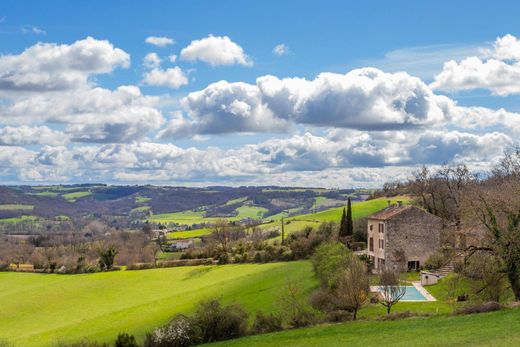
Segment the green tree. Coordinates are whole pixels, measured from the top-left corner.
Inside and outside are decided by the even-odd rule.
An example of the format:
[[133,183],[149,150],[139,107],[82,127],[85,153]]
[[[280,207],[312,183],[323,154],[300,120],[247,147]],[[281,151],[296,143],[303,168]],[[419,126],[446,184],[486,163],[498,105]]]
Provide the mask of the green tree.
[[352,236],[353,234],[353,224],[352,211],[351,200],[349,196],[348,200],[346,216],[346,235],[348,236]]
[[118,252],[114,246],[109,246],[107,249],[101,250],[99,255],[100,255],[99,263],[101,270],[110,270],[113,266],[115,258]]
[[347,216],[345,208],[343,208],[343,211],[340,223],[339,237],[345,237],[348,235],[347,222]]

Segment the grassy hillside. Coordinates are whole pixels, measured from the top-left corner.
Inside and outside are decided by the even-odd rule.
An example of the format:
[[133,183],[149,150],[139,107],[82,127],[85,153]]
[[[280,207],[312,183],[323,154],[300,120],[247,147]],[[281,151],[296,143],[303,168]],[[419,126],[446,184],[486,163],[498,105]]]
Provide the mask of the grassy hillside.
[[413,318],[394,321],[365,321],[292,330],[279,333],[261,335],[218,343],[210,346],[240,346],[255,347],[296,346],[301,347],[312,346],[407,346],[520,346],[520,309],[516,308],[485,314],[466,316],[440,316],[428,318]]
[[[333,208],[309,214],[304,214],[286,218],[287,223],[284,229],[287,235],[293,232],[301,230],[306,226],[316,226],[323,222],[333,221],[338,222],[340,221],[344,206],[343,207]],[[388,206],[388,200],[395,204],[398,200],[406,202],[410,200],[406,197],[394,197],[392,198],[382,198],[352,203],[352,213],[353,219],[356,219],[366,217]],[[262,228],[267,228],[280,226],[280,221],[273,221],[273,222],[262,225]]]
[[260,309],[277,311],[277,295],[284,286],[288,273],[304,288],[309,290],[316,285],[310,262],[282,263],[170,268],[138,271],[128,271],[75,275],[50,275],[15,273],[0,273],[0,338],[6,338],[20,346],[51,346],[59,337],[75,340],[88,337],[104,341],[112,341],[119,332],[126,331],[142,338],[145,333],[166,322],[177,312],[189,312],[200,299],[222,295],[224,302],[239,301],[252,313]]

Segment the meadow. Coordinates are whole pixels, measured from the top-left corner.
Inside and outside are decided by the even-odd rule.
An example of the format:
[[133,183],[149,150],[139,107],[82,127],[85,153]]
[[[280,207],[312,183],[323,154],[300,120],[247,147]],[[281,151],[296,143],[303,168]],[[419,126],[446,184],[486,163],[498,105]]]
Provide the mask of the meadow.
[[203,299],[220,296],[225,303],[240,302],[252,315],[258,310],[276,312],[278,308],[277,298],[286,284],[288,274],[308,293],[317,285],[310,262],[300,262],[214,266],[168,268],[137,271],[125,271],[72,275],[13,273],[0,273],[0,338],[5,338],[19,346],[53,346],[58,340],[75,341],[86,337],[101,341],[111,342],[119,332],[126,331],[142,339],[146,333],[165,323],[175,314],[190,312],[196,303]]
[[392,321],[362,321],[330,325],[325,325],[308,328],[291,330],[282,332],[255,336],[212,344],[214,346],[238,347],[242,346],[255,347],[296,346],[300,347],[337,346],[516,346],[520,345],[520,308],[502,310],[497,312],[463,316],[436,316],[425,318],[411,318]]

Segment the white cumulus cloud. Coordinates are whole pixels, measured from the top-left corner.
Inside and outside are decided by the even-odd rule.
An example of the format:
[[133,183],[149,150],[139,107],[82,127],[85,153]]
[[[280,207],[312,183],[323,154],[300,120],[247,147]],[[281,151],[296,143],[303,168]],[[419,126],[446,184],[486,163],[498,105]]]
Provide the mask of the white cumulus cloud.
[[245,54],[243,48],[233,41],[227,36],[216,36],[210,35],[206,38],[192,41],[188,46],[183,49],[180,54],[181,59],[189,61],[202,61],[212,66],[240,64],[246,66],[252,66],[253,64],[252,60]]
[[160,47],[164,47],[169,45],[173,45],[175,42],[175,40],[171,38],[167,37],[150,36],[145,39],[146,44],[147,43],[156,46]]
[[165,70],[158,68],[154,68],[144,74],[143,83],[154,86],[164,86],[176,89],[188,84],[188,79],[186,75],[180,67],[173,67]]

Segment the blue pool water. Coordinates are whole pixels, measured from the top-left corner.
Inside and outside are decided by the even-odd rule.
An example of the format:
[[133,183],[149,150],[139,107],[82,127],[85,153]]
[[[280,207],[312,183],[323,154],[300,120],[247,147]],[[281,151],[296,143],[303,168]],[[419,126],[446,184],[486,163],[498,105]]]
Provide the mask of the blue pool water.
[[404,296],[402,297],[401,301],[427,301],[427,299],[416,287],[412,286],[406,286],[406,292]]
[[416,287],[412,286],[406,286],[406,292],[401,301],[427,301],[426,297],[420,292],[418,291]]

